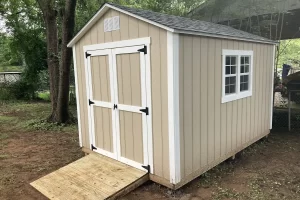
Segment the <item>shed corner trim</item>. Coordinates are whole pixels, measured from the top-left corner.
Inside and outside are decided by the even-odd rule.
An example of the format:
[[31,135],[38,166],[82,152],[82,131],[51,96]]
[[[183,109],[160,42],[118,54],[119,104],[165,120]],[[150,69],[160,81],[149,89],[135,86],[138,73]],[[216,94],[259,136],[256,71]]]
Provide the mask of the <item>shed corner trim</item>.
[[179,183],[181,179],[180,168],[180,133],[179,110],[179,34],[168,31],[167,34],[167,46],[168,80],[168,113],[169,119],[168,117],[169,131],[169,146],[170,168],[170,183],[174,184]]

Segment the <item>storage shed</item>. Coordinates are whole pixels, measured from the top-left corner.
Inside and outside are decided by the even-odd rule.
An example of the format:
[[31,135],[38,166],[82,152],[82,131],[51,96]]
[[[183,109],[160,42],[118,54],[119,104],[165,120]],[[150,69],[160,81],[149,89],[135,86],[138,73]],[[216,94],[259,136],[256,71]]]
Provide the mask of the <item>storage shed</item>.
[[80,145],[87,154],[92,151],[114,159],[139,169],[148,171],[151,180],[174,189],[178,188],[265,136],[269,134],[272,124],[272,106],[275,42],[268,39],[222,25],[180,17],[106,3],[67,45],[73,48],[78,113],[79,135]]

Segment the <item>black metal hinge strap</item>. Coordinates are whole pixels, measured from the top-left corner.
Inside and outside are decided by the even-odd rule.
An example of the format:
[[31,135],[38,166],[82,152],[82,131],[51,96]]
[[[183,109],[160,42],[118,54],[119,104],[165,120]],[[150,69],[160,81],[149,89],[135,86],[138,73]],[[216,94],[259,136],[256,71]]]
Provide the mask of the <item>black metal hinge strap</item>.
[[89,99],[89,105],[94,104],[96,104],[94,102]]
[[150,172],[150,165],[146,165],[148,166],[141,166],[148,171],[149,174]]
[[118,108],[117,104],[114,104],[114,105],[113,109],[117,109]]
[[94,151],[92,150],[97,150],[97,149],[92,143],[91,146],[91,150]]
[[147,46],[145,44],[143,48],[138,50],[138,52],[144,52],[142,53],[147,54]]
[[146,115],[149,115],[149,110],[147,106],[145,109],[140,109],[140,111],[146,113]]
[[87,52],[85,52],[86,59],[87,58],[90,56],[91,56],[91,54]]

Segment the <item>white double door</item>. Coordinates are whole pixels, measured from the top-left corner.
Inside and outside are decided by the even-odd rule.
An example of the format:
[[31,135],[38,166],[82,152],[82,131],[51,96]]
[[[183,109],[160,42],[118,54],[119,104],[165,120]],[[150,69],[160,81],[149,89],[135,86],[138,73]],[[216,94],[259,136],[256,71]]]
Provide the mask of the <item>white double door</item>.
[[91,148],[97,152],[115,159],[137,168],[144,170],[148,170],[149,165],[148,150],[148,129],[151,125],[149,103],[147,100],[147,87],[146,62],[145,45],[110,49],[90,51],[86,52],[88,81],[88,86],[90,127]]

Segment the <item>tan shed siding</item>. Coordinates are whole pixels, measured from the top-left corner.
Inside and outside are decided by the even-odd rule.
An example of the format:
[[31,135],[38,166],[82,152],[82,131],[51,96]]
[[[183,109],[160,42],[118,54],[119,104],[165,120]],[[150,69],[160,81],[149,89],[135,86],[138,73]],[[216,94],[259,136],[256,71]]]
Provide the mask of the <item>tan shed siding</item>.
[[[246,147],[249,143],[269,133],[270,111],[270,104],[272,68],[272,60],[273,46],[271,45],[212,38],[195,36],[180,35],[180,55],[179,59],[180,71],[179,81],[180,105],[181,170],[182,179],[188,176],[196,176],[217,164],[221,160],[225,159],[238,149]],[[253,50],[254,54],[253,67],[253,96],[221,104],[222,92],[222,49],[247,50]]]
[[[168,121],[167,74],[167,31],[139,20],[114,10],[109,9],[104,15],[90,30],[87,34],[76,43],[76,53],[78,73],[79,99],[81,110],[82,138],[83,146],[89,148],[88,116],[86,86],[83,51],[83,46],[93,44],[132,39],[144,37],[151,37],[151,63],[152,97],[153,134],[154,174],[169,180],[169,158]],[[120,30],[104,33],[103,30],[104,19],[113,16],[120,16]]]

